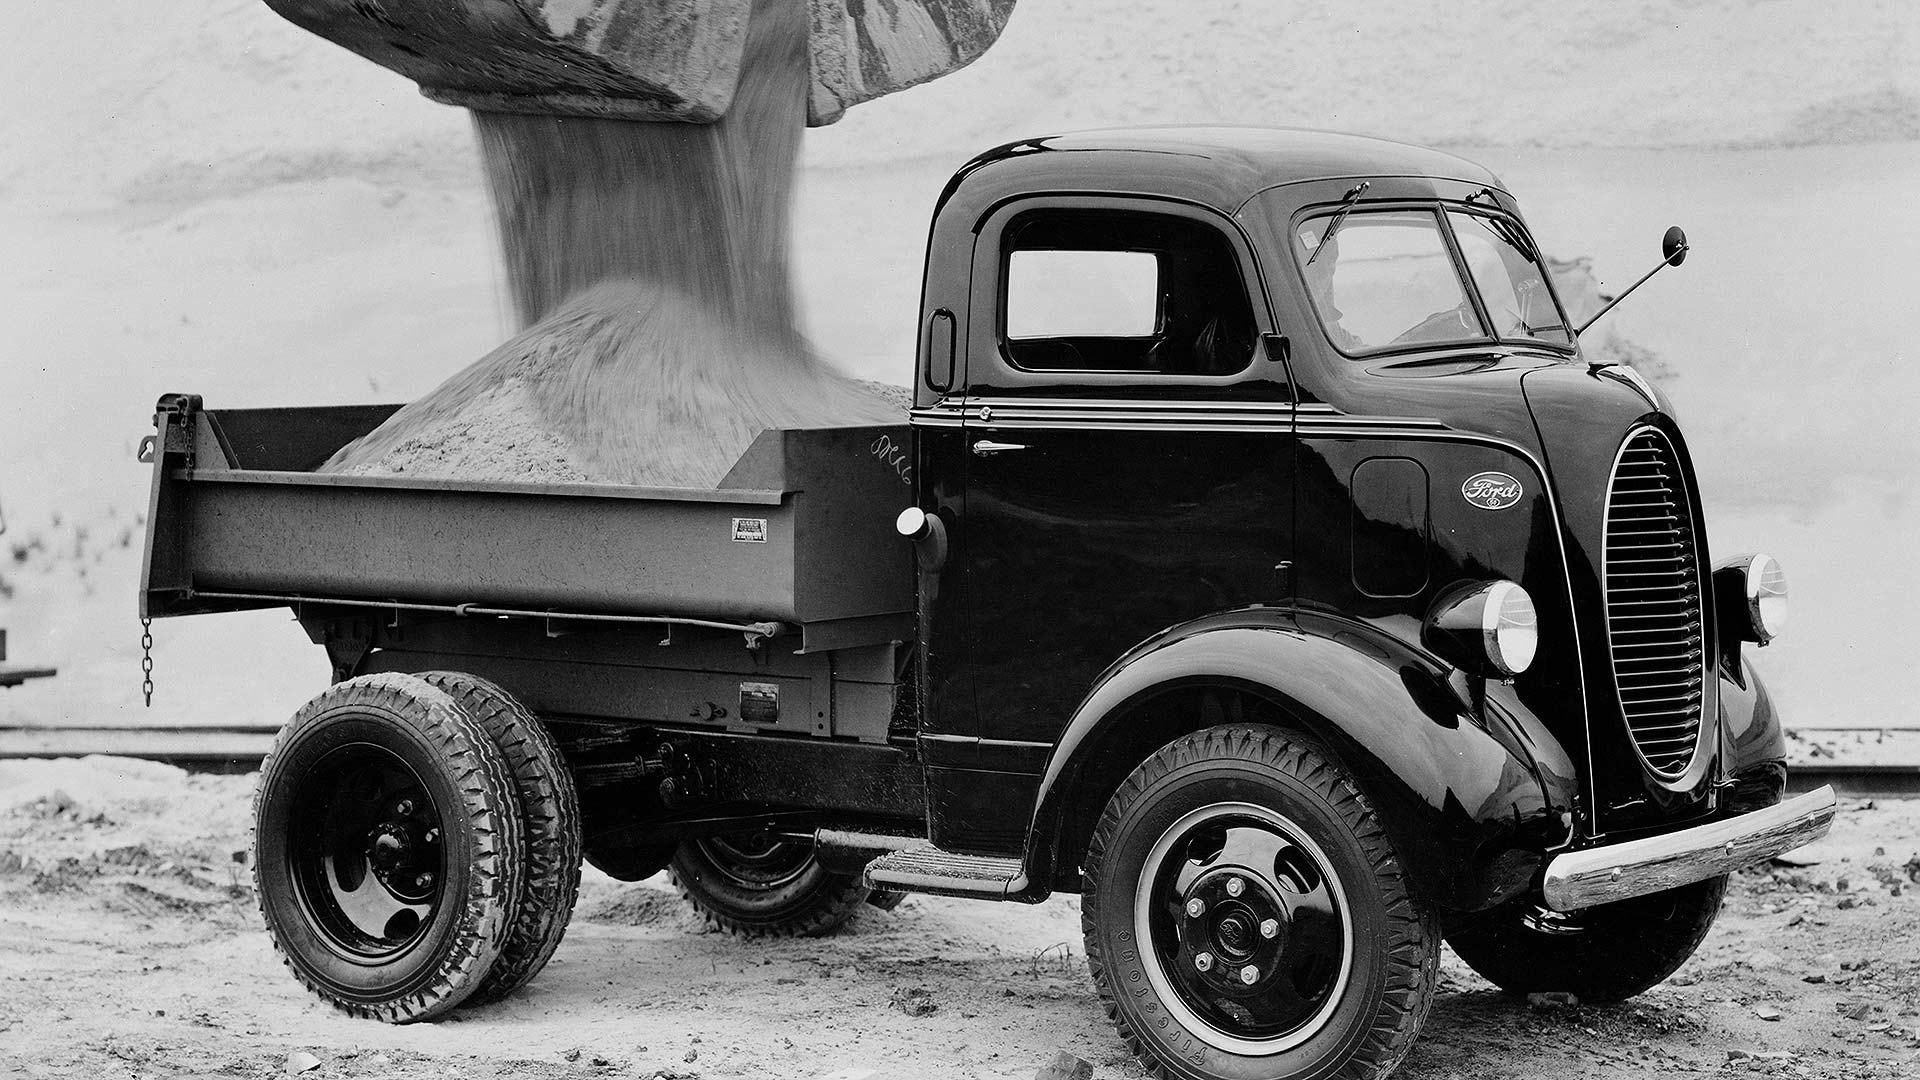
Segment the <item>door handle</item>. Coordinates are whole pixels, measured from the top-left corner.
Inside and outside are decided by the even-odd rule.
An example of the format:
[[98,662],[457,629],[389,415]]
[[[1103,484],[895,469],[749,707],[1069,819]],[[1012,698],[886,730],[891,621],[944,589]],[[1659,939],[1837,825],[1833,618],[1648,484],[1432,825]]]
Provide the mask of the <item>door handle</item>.
[[1003,452],[1025,450],[1029,448],[1026,444],[1005,443],[982,439],[972,444],[972,450],[976,455],[985,456]]

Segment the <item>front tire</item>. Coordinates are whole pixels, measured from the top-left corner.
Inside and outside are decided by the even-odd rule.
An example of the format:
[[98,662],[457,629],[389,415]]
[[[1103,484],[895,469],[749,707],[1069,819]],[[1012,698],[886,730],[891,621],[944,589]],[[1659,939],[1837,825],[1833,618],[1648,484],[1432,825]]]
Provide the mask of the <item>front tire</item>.
[[1448,933],[1447,940],[1462,960],[1487,979],[1509,993],[1568,991],[1584,1001],[1613,1002],[1632,997],[1664,980],[1692,955],[1709,931],[1721,905],[1728,879],[1722,876],[1659,893],[1569,913],[1553,913],[1529,901],[1507,905]]
[[1083,924],[1089,963],[1108,1015],[1135,1054],[1157,1077],[1189,1080],[1382,1077],[1397,1065],[1421,1028],[1436,983],[1439,936],[1434,918],[1414,897],[1396,856],[1366,798],[1324,750],[1302,735],[1261,727],[1228,724],[1175,740],[1133,771],[1110,800],[1095,829],[1083,868]]
[[668,866],[670,877],[685,900],[704,916],[710,928],[746,937],[789,936],[819,936],[832,932],[854,916],[871,893],[855,877],[826,871],[818,862],[811,842],[760,833],[742,833],[683,841]]
[[476,991],[505,943],[522,894],[521,822],[506,761],[486,732],[451,696],[415,676],[379,673],[336,684],[302,707],[282,731],[262,771],[255,799],[255,882],[261,912],[277,949],[296,978],[311,991],[350,1015],[399,1023],[439,1017]]

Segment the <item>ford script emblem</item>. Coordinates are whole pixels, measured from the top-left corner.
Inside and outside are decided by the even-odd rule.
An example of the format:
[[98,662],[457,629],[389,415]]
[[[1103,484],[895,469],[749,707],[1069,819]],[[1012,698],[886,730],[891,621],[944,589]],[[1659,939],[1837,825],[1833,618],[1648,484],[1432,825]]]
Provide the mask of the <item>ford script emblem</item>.
[[1500,510],[1508,508],[1519,502],[1524,492],[1522,484],[1513,476],[1500,472],[1489,471],[1477,474],[1467,479],[1462,486],[1462,496],[1471,504],[1485,510]]

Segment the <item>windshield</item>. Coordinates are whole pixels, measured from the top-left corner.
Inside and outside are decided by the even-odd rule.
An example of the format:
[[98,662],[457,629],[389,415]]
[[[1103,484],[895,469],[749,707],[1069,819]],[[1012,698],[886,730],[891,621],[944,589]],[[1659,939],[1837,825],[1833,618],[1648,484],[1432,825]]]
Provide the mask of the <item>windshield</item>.
[[[1316,312],[1330,339],[1343,353],[1356,356],[1397,349],[1518,340],[1568,347],[1573,342],[1547,287],[1536,255],[1518,227],[1507,219],[1462,212],[1415,209],[1350,213],[1326,236],[1335,214],[1308,219],[1296,228],[1292,243]],[[1496,323],[1490,331],[1469,295],[1444,231],[1450,225],[1485,312]]]
[[1548,288],[1537,254],[1525,237],[1509,219],[1450,211],[1446,213],[1495,332],[1503,340],[1531,340],[1564,347],[1573,344],[1573,335],[1564,322]]

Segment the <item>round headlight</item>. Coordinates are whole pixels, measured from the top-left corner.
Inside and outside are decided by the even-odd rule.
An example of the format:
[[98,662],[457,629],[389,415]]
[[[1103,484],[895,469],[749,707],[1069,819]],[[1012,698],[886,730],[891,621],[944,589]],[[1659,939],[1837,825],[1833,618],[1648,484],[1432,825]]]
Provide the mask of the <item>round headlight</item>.
[[1491,585],[1483,612],[1483,631],[1488,658],[1497,668],[1509,675],[1517,675],[1527,670],[1535,658],[1538,644],[1537,615],[1529,594],[1518,583],[1501,581]]
[[1461,585],[1437,599],[1424,622],[1422,634],[1425,644],[1450,664],[1483,677],[1508,679],[1530,668],[1538,649],[1537,617],[1532,600],[1524,588],[1512,581],[1500,580],[1495,582]]
[[1763,646],[1783,632],[1788,616],[1788,588],[1783,569],[1771,555],[1757,554],[1750,558],[1745,569],[1745,592],[1747,611],[1754,639]]

